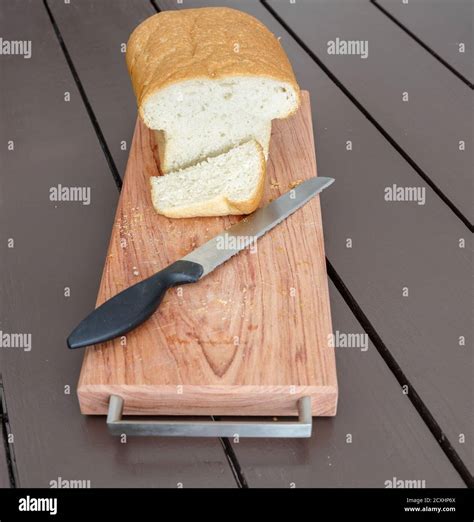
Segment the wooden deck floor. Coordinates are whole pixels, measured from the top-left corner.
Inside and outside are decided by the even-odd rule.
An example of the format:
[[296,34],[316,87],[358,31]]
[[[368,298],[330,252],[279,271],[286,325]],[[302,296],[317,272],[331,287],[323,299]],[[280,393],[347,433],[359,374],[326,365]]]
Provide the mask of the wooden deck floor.
[[[0,447],[0,487],[48,487],[57,478],[90,480],[91,487],[368,487],[381,487],[394,478],[425,481],[426,487],[472,487],[472,340],[470,279],[473,211],[472,192],[472,2],[468,0],[375,0],[184,0],[182,5],[173,0],[44,0],[14,0],[0,4],[3,40],[31,40],[32,57],[0,56],[1,96],[0,254],[3,268],[0,283],[0,330],[32,333],[32,351],[0,348],[1,418],[4,447]],[[314,421],[314,436],[308,440],[135,439],[123,444],[109,436],[103,419],[80,416],[75,391],[83,352],[66,351],[64,339],[73,326],[94,304],[136,116],[136,105],[127,74],[122,47],[135,25],[157,11],[211,5],[233,6],[255,15],[280,37],[302,87],[311,93],[319,175],[336,177],[336,182],[322,199],[334,331],[368,335],[368,349],[336,348],[340,397],[338,416]],[[48,199],[49,188],[58,184],[91,187],[91,205],[53,205]],[[368,57],[328,54],[328,41],[338,39],[367,41]],[[386,189],[394,187],[413,187],[424,196],[424,203],[386,201]]]

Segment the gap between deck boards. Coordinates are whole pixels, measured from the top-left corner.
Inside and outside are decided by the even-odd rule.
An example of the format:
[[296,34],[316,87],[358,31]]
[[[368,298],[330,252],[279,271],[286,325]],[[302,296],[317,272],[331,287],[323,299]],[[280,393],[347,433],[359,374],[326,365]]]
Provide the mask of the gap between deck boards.
[[1,425],[3,444],[3,448],[0,448],[0,451],[4,451],[6,460],[9,483],[11,488],[15,488],[19,487],[18,475],[13,443],[9,443],[8,439],[11,432],[8,415],[6,396],[2,376],[0,373],[0,415]]
[[375,0],[370,0],[371,3],[380,10],[380,11],[405,32],[429,53],[443,65],[452,73],[460,79],[464,83],[472,89],[474,88],[474,84],[461,73],[458,71],[427,44],[423,41],[409,29],[400,21],[386,9]]
[[75,83],[79,91],[80,95],[97,136],[98,140],[103,151],[107,162],[111,171],[114,180],[119,191],[121,191],[122,181],[105,139],[94,112],[88,99],[76,69],[62,37],[61,33],[47,2],[47,0],[42,0],[48,15],[62,51],[64,55]]

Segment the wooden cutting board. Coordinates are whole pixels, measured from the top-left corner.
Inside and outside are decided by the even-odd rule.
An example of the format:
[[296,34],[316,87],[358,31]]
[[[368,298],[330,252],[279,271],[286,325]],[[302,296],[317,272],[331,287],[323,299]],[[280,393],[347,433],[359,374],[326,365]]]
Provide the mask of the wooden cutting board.
[[[241,252],[199,282],[169,290],[158,311],[144,324],[123,338],[87,348],[77,388],[82,414],[106,414],[110,394],[121,395],[125,401],[124,414],[219,415],[295,415],[297,399],[306,395],[312,396],[312,415],[325,416],[335,415],[338,395],[334,351],[329,345],[328,337],[332,331],[319,196],[257,241],[257,248]],[[97,305],[129,286],[155,273],[238,221],[242,217],[202,218],[172,220],[156,214],[152,206],[148,178],[159,173],[152,133],[138,119],[97,300]],[[273,121],[273,125],[265,194],[262,205],[294,187],[298,182],[316,175],[316,168],[309,94],[303,91],[303,103],[297,114],[286,120]]]

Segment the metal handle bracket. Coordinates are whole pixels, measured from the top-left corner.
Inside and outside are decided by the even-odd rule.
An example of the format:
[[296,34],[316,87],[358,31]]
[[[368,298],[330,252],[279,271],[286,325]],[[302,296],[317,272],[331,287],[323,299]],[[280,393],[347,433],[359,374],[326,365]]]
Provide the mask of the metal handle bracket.
[[127,420],[122,418],[124,402],[122,397],[111,394],[107,418],[107,426],[112,435],[148,436],[177,437],[267,437],[290,438],[307,438],[311,436],[312,429],[311,398],[307,396],[298,399],[298,421],[195,421],[173,420]]

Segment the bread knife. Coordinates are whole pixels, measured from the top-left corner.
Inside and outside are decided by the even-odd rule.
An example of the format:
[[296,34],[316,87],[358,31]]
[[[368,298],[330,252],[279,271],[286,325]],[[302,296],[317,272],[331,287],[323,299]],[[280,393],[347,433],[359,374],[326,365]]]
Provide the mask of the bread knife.
[[256,211],[185,256],[152,276],[124,290],[98,307],[79,324],[68,337],[67,342],[69,349],[75,349],[107,341],[123,335],[132,330],[144,322],[156,311],[168,289],[175,286],[196,282],[243,249],[248,248],[260,237],[280,223],[315,196],[334,182],[334,178],[314,177],[305,181],[262,208]]

